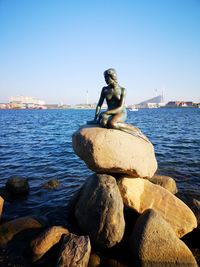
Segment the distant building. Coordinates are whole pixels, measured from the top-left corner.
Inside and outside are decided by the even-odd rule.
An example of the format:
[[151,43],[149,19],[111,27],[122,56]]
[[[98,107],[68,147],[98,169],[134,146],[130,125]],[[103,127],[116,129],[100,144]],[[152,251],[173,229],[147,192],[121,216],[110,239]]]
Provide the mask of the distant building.
[[159,95],[157,96],[152,98],[144,101],[136,105],[134,105],[138,108],[157,108],[165,105],[164,101],[163,100],[163,95]]
[[167,103],[166,106],[167,107],[178,107],[180,103],[179,101],[171,101]]
[[173,107],[171,108],[176,107],[193,107],[193,102],[189,101],[185,102],[186,101],[171,101],[167,103],[166,106],[167,107]]
[[193,102],[189,101],[190,102],[186,102],[184,103],[188,106],[186,107],[193,107]]
[[0,104],[0,109],[6,109],[7,108],[7,104],[1,103]]
[[45,109],[45,101],[38,99],[34,97],[26,96],[17,96],[13,97],[10,97],[9,102],[11,103],[9,103],[12,108],[27,109]]

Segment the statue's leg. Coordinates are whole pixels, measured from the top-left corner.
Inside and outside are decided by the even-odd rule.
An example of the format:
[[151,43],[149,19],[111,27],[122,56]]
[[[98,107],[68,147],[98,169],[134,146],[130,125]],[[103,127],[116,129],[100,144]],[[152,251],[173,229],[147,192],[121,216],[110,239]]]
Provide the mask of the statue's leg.
[[106,128],[107,128],[108,124],[107,126],[108,121],[111,116],[112,115],[108,115],[103,112],[100,114],[100,123],[101,127]]
[[140,131],[140,129],[132,125],[124,123],[124,114],[122,113],[121,113],[114,115],[108,122],[108,126],[109,128],[121,130],[128,133],[141,138],[149,142],[148,138]]

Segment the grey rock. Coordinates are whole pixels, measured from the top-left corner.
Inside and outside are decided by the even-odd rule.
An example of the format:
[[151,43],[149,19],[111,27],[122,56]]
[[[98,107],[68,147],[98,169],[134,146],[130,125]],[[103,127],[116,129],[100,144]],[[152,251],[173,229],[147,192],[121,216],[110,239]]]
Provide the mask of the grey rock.
[[95,174],[87,179],[85,184],[82,190],[78,201],[76,205],[75,212],[75,216],[80,227],[84,232],[90,236],[91,241],[98,245],[102,247],[111,247],[115,245],[120,242],[123,236],[124,232],[125,224],[123,212],[123,205],[122,198],[119,191],[115,178],[109,175]]
[[29,191],[29,186],[28,181],[27,179],[15,176],[14,176],[9,179],[8,180],[6,183],[6,188],[8,191],[10,193],[14,195],[27,194]]
[[136,223],[132,234],[130,240],[130,247],[133,254],[133,263],[137,266],[155,266],[164,267],[168,266],[172,267],[177,266],[184,267],[196,267],[198,266],[194,257],[189,249],[184,242],[179,239],[169,224],[163,219],[161,215],[152,209],[148,209],[139,218]]
[[60,253],[57,264],[57,267],[87,267],[88,265],[89,260],[91,251],[91,247],[89,237],[87,236],[77,236],[73,234],[69,234],[65,236],[64,236],[62,245]]

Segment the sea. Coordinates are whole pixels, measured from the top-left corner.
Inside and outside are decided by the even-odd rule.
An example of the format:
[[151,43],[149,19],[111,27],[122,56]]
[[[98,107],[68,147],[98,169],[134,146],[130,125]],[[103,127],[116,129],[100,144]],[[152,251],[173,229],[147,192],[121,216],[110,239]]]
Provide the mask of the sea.
[[[6,182],[10,177],[17,176],[28,179],[30,189],[29,194],[25,197],[5,202],[3,220],[10,220],[19,217],[29,215],[40,215],[45,216],[56,223],[61,224],[69,202],[72,197],[92,172],[81,159],[77,157],[72,148],[72,134],[88,121],[93,119],[95,110],[68,110],[0,110],[0,188],[5,187]],[[158,169],[157,173],[175,178],[179,192],[183,200],[193,199],[200,200],[200,109],[196,108],[159,108],[157,109],[141,109],[135,112],[129,110],[127,122],[140,128],[144,134],[148,136],[154,146],[156,156],[158,163]],[[59,186],[55,189],[44,189],[43,184],[55,178],[59,182]]]

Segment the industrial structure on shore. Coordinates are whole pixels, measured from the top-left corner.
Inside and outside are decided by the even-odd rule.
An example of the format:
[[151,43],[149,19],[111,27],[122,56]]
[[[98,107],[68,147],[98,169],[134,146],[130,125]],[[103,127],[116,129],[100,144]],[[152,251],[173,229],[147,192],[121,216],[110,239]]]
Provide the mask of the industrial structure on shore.
[[161,95],[159,95],[150,99],[144,101],[136,105],[135,104],[136,108],[157,108],[165,106],[163,94]]
[[164,99],[163,94],[157,96],[139,103],[134,105],[130,105],[127,107],[132,108],[140,109],[145,108],[160,108],[164,107],[169,108],[176,108],[193,107],[200,107],[200,103],[195,103],[191,101],[174,101],[164,102]]

